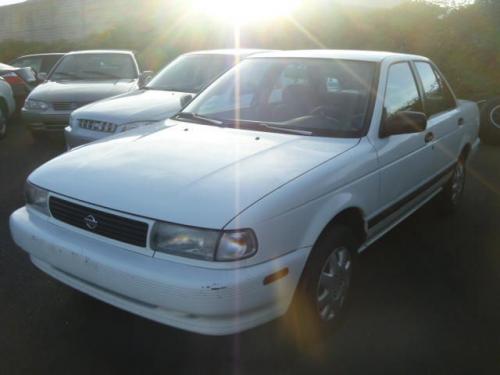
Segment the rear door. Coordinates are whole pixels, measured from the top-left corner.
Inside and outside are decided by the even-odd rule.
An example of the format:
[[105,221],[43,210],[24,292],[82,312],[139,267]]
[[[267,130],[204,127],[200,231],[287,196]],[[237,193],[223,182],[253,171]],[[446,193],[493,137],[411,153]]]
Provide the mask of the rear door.
[[433,174],[438,174],[450,166],[456,161],[460,151],[461,136],[460,127],[464,125],[465,119],[461,117],[454,95],[443,77],[431,63],[424,61],[414,61],[415,67],[424,98],[424,109],[428,119],[427,132],[431,134],[433,139],[431,145],[433,150],[432,167],[434,169]]

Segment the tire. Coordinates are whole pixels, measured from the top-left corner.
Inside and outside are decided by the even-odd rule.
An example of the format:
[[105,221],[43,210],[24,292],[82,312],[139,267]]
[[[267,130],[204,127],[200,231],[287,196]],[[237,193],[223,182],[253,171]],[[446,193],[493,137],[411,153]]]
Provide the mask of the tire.
[[7,119],[5,114],[3,110],[0,107],[0,139],[2,139],[6,136],[7,130]]
[[483,142],[487,144],[494,145],[500,145],[500,97],[496,97],[488,101],[485,105],[481,112],[481,120],[480,137]]
[[438,206],[441,212],[446,215],[453,214],[457,211],[464,191],[466,179],[466,171],[465,158],[461,157],[457,162],[454,167],[452,175],[445,185],[443,190],[438,197]]
[[346,308],[348,294],[352,281],[352,273],[355,268],[357,243],[350,229],[342,225],[334,225],[327,233],[323,234],[314,247],[306,265],[289,310],[285,318],[288,331],[291,327],[296,340],[301,343],[312,343],[322,340],[332,332],[338,325]]

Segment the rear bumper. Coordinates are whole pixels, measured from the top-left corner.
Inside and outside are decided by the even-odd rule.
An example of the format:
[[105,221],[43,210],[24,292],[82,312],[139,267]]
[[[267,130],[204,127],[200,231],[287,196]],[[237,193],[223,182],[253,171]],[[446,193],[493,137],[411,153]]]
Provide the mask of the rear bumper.
[[[287,311],[310,249],[300,249],[274,260],[244,268],[231,269],[207,268],[160,259],[130,251],[108,242],[67,228],[48,218],[21,208],[10,216],[11,233],[17,245],[29,253],[34,264],[39,268],[60,281],[96,298],[120,308],[164,324],[199,333],[213,335],[233,334],[267,322],[283,314]],[[263,282],[263,278],[288,266],[289,275],[266,286]]]
[[66,112],[51,113],[53,112],[40,112],[32,111],[22,108],[21,112],[22,120],[26,127],[30,130],[36,131],[55,132],[62,132],[67,125],[69,124],[70,112],[64,113]]

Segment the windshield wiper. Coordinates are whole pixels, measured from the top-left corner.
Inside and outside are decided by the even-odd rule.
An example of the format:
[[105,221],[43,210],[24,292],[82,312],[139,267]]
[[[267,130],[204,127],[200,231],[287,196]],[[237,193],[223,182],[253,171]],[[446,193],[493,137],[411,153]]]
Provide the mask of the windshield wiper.
[[205,124],[215,125],[220,127],[224,126],[224,122],[219,120],[199,115],[195,113],[189,112],[182,112],[175,116],[176,120],[177,119],[196,120]]
[[105,77],[117,79],[121,79],[122,78],[113,74],[99,71],[82,71],[82,73],[90,74],[94,74]]
[[309,136],[313,135],[313,132],[311,131],[296,129],[288,128],[281,126],[259,121],[245,120],[238,120],[240,121],[235,121],[235,123],[239,123],[244,125],[257,126],[263,127],[267,129],[276,130],[284,133],[300,135]]

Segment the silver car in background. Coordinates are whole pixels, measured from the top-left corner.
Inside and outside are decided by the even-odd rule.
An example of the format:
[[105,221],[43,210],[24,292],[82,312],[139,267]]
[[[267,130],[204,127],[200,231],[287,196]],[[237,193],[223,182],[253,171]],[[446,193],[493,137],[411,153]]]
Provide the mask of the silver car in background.
[[192,52],[180,56],[165,67],[146,85],[138,90],[133,91],[87,105],[74,111],[71,116],[70,125],[65,130],[66,145],[68,149],[100,139],[115,133],[118,133],[164,120],[174,115],[198,93],[216,78],[228,70],[242,59],[256,53],[264,52],[264,50],[250,49],[224,49]]
[[35,88],[28,97],[22,110],[22,119],[35,138],[47,132],[63,132],[65,127],[69,124],[69,118],[72,111],[89,103],[137,89],[141,81],[150,72],[139,73],[139,68],[133,53],[128,51],[102,50],[94,51],[79,51],[66,54],[51,71],[46,82]]

